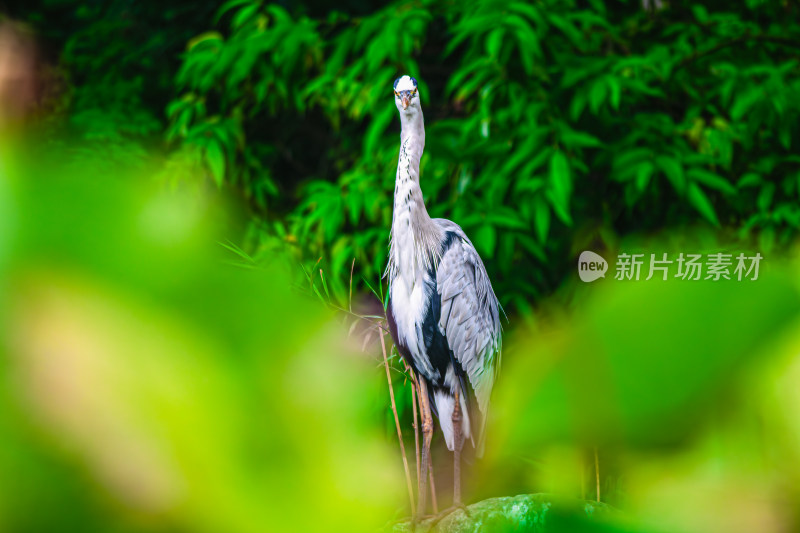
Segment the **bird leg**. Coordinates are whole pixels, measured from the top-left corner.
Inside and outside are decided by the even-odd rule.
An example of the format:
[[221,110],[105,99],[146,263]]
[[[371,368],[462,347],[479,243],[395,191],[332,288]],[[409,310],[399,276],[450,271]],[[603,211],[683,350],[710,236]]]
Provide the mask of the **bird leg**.
[[454,405],[452,416],[453,429],[454,439],[454,479],[453,506],[461,506],[461,483],[460,466],[461,452],[463,443],[462,430],[462,413],[460,404],[459,387],[456,385]]
[[418,386],[420,405],[421,427],[423,439],[420,462],[420,476],[418,479],[418,498],[417,519],[421,518],[425,514],[427,503],[427,490],[430,460],[430,448],[433,432],[433,423],[426,383],[422,378],[418,376]]

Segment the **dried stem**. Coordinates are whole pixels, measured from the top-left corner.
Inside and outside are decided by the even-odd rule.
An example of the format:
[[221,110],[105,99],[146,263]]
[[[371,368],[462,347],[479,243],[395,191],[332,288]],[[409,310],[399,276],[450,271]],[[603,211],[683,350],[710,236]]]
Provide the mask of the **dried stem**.
[[413,425],[415,441],[415,450],[416,466],[417,482],[420,483],[420,459],[419,436],[419,424],[417,403],[416,379],[412,369],[408,368],[407,369],[411,377],[413,420]]
[[434,514],[438,514],[438,508],[436,492],[434,478],[433,468],[432,464],[432,460],[429,455],[429,477],[430,483],[431,501]]
[[354,257],[351,266],[350,278],[349,287],[349,307],[348,309],[351,314],[352,312],[352,294],[353,278],[355,259]]
[[410,472],[405,451],[399,419],[397,412],[395,399],[391,379],[383,329],[379,330],[384,363],[389,389],[392,412],[393,413],[400,446],[405,473],[412,512],[415,508],[414,497]]
[[600,503],[600,485],[599,462],[598,451],[597,447],[594,447],[595,470],[596,478],[596,501]]
[[581,477],[580,481],[581,487],[581,499],[586,499],[586,454],[585,449],[581,455],[580,463],[581,461]]

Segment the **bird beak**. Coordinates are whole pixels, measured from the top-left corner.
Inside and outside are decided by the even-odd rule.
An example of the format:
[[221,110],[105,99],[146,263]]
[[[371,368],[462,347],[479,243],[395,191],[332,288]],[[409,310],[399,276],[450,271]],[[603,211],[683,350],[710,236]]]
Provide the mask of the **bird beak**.
[[409,97],[404,95],[402,98],[402,106],[404,110],[407,109],[407,108],[409,104]]

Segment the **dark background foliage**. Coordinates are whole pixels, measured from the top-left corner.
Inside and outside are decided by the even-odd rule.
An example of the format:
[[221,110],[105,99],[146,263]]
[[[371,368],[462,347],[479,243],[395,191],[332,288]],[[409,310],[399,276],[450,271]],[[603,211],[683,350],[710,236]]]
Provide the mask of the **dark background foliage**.
[[467,231],[484,257],[502,303],[509,309],[525,310],[560,284],[580,248],[603,249],[628,232],[701,224],[722,226],[765,249],[788,242],[799,226],[800,158],[797,154],[800,33],[798,6],[791,2],[683,2],[659,3],[579,1],[433,3],[397,1],[387,5],[305,3],[278,4],[233,0],[219,6],[176,1],[148,4],[115,0],[81,5],[68,2],[45,2],[36,9],[9,5],[9,12],[30,22],[45,39],[47,54],[66,80],[64,115],[70,128],[93,140],[153,143],[164,137],[171,158],[198,162],[219,185],[240,191],[253,215],[253,224],[240,243],[250,253],[287,244],[308,267],[320,260],[339,299],[345,296],[352,258],[356,259],[356,275],[376,284],[385,263],[397,142],[397,122],[390,87],[396,77],[407,72],[420,80],[428,135],[421,182],[431,214],[454,219]]

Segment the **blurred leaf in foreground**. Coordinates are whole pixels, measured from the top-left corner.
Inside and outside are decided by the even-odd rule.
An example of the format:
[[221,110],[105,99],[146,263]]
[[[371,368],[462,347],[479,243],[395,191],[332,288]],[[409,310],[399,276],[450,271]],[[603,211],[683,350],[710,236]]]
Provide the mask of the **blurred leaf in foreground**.
[[523,449],[531,443],[564,440],[594,444],[611,443],[644,446],[679,444],[689,437],[711,410],[725,402],[742,371],[770,345],[770,341],[795,319],[800,308],[797,290],[786,271],[776,266],[754,281],[689,282],[681,281],[620,282],[615,280],[591,286],[590,293],[570,321],[547,335],[534,336],[521,342],[507,364],[497,404],[503,419],[499,424],[513,424],[513,435],[508,428],[513,449]]
[[222,262],[226,210],[208,202],[202,191],[165,192],[135,185],[144,181],[124,174],[99,180],[86,168],[65,176],[60,160],[23,171],[14,203],[22,225],[9,266],[9,295],[2,302],[4,358],[0,371],[0,438],[5,443],[0,454],[0,528],[9,531],[175,531],[240,532],[371,529],[385,522],[402,499],[403,486],[394,451],[378,431],[364,397],[375,397],[372,363],[358,357],[319,306],[297,295],[281,269],[241,269]]

